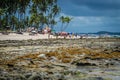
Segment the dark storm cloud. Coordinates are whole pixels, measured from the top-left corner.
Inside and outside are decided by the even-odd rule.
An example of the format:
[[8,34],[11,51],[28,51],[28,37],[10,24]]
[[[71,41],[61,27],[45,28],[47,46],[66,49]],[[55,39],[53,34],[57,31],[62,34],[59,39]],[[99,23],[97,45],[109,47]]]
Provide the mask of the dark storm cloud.
[[100,10],[111,10],[111,9],[115,10],[119,10],[120,8],[120,0],[78,0],[74,1],[76,0],[71,0],[71,2],[80,6],[81,5],[87,6],[87,7]]
[[66,16],[72,16],[73,18],[72,23],[71,21],[69,27],[67,31],[70,32],[92,32],[103,31],[120,32],[120,0],[58,0],[58,4],[61,8],[62,12],[61,10],[61,15]]
[[58,0],[58,4],[61,6],[63,13],[65,13],[70,15],[79,16],[113,16],[115,17],[120,16],[120,0]]

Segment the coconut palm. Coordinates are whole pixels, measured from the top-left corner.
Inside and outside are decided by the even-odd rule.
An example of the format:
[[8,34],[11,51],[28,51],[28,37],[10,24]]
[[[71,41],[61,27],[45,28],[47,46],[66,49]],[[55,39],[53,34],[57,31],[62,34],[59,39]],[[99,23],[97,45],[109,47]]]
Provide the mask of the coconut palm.
[[30,17],[26,16],[24,22],[25,29],[26,29],[30,26],[29,23],[29,18]]
[[52,9],[53,17],[54,17],[58,14],[60,13],[60,7],[57,6],[59,5],[54,5]]
[[13,32],[14,31],[16,31],[16,29],[18,18],[17,18],[14,16],[11,17],[11,23],[10,21]]
[[3,27],[1,26],[2,24],[1,25],[2,19],[3,14],[4,16],[5,10],[0,8],[0,29]]
[[11,24],[12,18],[12,16],[15,16],[17,11],[17,14],[22,13],[24,12],[26,7],[29,3],[30,0],[0,0],[0,5],[1,3],[0,8],[5,9],[6,9],[6,11],[4,17],[6,20],[6,24],[5,22],[6,26]]
[[[68,25],[72,19],[73,18],[71,18],[67,16],[68,17],[61,16],[60,19],[61,23],[62,21],[61,32],[65,30],[68,26]],[[65,23],[65,27],[64,25]]]
[[18,5],[17,3],[18,11],[18,15],[19,23],[20,23],[22,24],[18,25],[20,29],[20,25],[22,27],[26,27],[21,23],[24,23],[25,19],[26,9],[27,9],[30,2],[30,0],[18,0]]
[[[32,24],[30,25],[37,25],[37,27],[41,26],[45,24],[49,25],[51,27],[56,24],[55,17],[60,11],[60,9],[57,4],[57,0],[0,0],[0,17],[2,21],[1,23],[4,22],[4,26],[6,26],[11,25],[12,29],[13,27],[20,28],[22,26],[26,26],[26,24],[28,25]],[[30,14],[29,15],[29,19],[30,18],[29,20],[28,17],[26,22],[26,13]],[[30,10],[30,13],[28,13],[28,10]],[[5,12],[2,11],[5,10]],[[30,24],[28,23],[29,21],[30,23]]]

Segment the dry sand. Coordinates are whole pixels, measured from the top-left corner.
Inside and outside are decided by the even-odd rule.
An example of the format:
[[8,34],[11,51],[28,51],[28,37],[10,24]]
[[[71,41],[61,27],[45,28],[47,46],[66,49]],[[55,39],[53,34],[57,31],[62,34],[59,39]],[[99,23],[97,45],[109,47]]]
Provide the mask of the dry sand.
[[[48,34],[39,34],[33,35],[29,35],[29,33],[23,33],[22,35],[20,34],[11,33],[8,35],[4,35],[0,34],[0,40],[26,40],[30,39],[34,40],[41,39],[48,39]],[[52,35],[50,35],[50,38],[56,38]]]

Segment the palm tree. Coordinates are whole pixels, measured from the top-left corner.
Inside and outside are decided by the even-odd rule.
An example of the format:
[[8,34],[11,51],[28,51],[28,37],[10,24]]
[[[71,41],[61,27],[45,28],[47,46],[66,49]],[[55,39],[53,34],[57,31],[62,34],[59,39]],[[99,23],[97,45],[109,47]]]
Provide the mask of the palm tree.
[[[68,26],[68,25],[72,19],[73,18],[71,18],[67,16],[68,17],[61,16],[60,19],[61,23],[62,21],[61,32],[65,30]],[[65,22],[66,24],[64,27]]]
[[30,17],[26,16],[24,22],[25,29],[26,29],[30,26],[29,23],[29,18]]
[[[43,25],[46,24],[49,26],[54,24],[55,22],[54,18],[56,18],[52,16],[55,16],[57,14],[58,8],[56,4],[57,0],[32,0],[33,3],[31,7],[32,7],[30,12],[33,14],[37,13],[35,14],[37,14],[36,19],[37,20],[40,20],[39,25],[39,27],[40,25],[42,29],[43,27]],[[38,18],[39,16],[39,19]]]
[[14,31],[16,31],[16,29],[18,18],[17,18],[14,16],[11,17],[11,23],[10,21],[13,32]]
[[49,22],[49,26],[52,30],[54,27],[54,25],[58,24],[57,23],[55,20],[56,14],[57,16],[60,12],[60,7],[56,6],[58,5],[57,4],[53,5],[53,7],[51,9],[50,15],[48,15],[49,17],[48,18]]
[[[37,27],[42,26],[41,28],[43,28],[44,23],[45,24],[49,25],[49,27],[53,28],[53,27],[57,22],[55,20],[55,16],[60,12],[60,8],[57,4],[57,0],[0,0],[0,21],[2,21],[2,22],[0,22],[1,24],[3,22],[5,24],[2,26],[6,26],[11,25],[11,27],[18,28],[19,30],[20,26],[24,26],[25,28],[26,24],[28,25],[32,24],[31,25],[35,24]],[[26,18],[26,14],[29,9],[30,9],[30,14],[29,12],[30,18],[31,19]],[[31,22],[30,24],[27,22]],[[5,9],[5,13],[4,11]]]
[[18,11],[18,17],[20,25],[19,26],[18,24],[19,28],[24,28],[25,26],[23,24],[25,20],[26,9],[27,9],[30,2],[30,0],[18,0],[18,5],[17,3]]
[[0,30],[2,27],[2,23],[1,25],[2,20],[3,19],[1,19],[5,12],[5,10],[0,8]]
[[53,17],[54,17],[58,14],[60,13],[60,6],[59,8],[57,4],[55,5],[54,5],[52,9]]
[[26,8],[28,5],[30,1],[31,0],[0,0],[0,5],[1,3],[0,8],[2,9],[6,9],[6,11],[4,17],[6,20],[5,26],[6,24],[6,26],[11,24],[12,18],[12,16],[15,16],[17,11],[17,14],[21,14],[25,13]]

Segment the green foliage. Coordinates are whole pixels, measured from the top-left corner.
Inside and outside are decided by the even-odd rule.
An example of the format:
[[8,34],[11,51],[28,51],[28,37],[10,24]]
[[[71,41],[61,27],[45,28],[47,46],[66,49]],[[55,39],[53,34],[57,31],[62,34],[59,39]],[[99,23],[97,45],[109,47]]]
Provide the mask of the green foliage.
[[[55,16],[59,14],[60,10],[60,8],[57,4],[57,0],[0,0],[0,23],[2,27],[9,26],[10,26],[12,30],[13,28],[15,29],[19,28],[19,29],[23,28],[23,30],[26,26],[30,26],[35,25],[37,29],[40,25],[41,26],[45,24],[52,28],[53,28],[53,26],[57,24],[57,21],[55,21]],[[25,15],[29,15],[29,17],[27,16]]]
[[[38,26],[44,25],[45,24],[52,28],[53,28],[53,24],[54,25],[58,22],[55,21],[55,17],[60,11],[60,7],[58,7],[57,2],[57,0],[32,0],[33,4],[32,3],[30,13],[32,14],[36,14],[36,16],[34,16],[34,18],[37,18],[35,19],[34,20],[33,24],[36,25],[38,24]],[[40,21],[38,23],[34,23],[38,20]],[[33,21],[33,17],[32,16],[31,18]]]
[[[71,18],[67,16],[66,17],[62,16],[60,18],[61,23],[62,21],[61,32],[65,30],[68,26],[68,25],[73,18]],[[67,24],[65,26],[62,24]]]
[[4,14],[6,10],[1,8],[0,9],[0,16],[4,15]]

